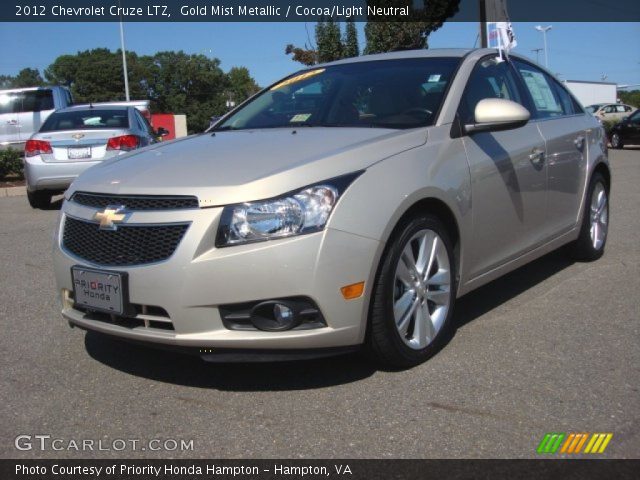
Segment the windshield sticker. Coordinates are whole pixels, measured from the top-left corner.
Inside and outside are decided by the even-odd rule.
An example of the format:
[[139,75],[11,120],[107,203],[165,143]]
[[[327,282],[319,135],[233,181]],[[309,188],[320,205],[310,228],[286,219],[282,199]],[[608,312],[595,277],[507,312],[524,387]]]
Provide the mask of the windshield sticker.
[[308,113],[310,114],[297,114],[292,117],[290,121],[291,123],[296,122],[304,122],[308,120],[311,116],[312,114]]
[[435,74],[431,75],[430,74],[428,81],[430,83],[439,82],[441,77],[441,75]]
[[275,90],[291,84],[296,83],[311,77],[319,74],[325,71],[323,67],[322,69],[317,69],[306,72],[287,79],[273,86],[270,90]]

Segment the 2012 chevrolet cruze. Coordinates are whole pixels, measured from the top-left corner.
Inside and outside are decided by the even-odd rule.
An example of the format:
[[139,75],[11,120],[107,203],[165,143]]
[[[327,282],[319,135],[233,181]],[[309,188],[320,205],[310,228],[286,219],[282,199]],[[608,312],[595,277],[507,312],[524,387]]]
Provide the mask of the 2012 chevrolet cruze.
[[566,243],[581,259],[594,260],[603,254],[607,236],[610,175],[603,129],[555,78],[532,62],[514,55],[504,62],[494,50],[422,50],[361,57],[309,68],[270,86],[226,116],[202,135],[142,149],[95,166],[80,176],[66,193],[55,242],[55,270],[65,318],[73,325],[127,339],[180,348],[209,360],[287,359],[332,354],[365,346],[384,363],[401,367],[415,365],[435,352],[450,327],[456,298]]

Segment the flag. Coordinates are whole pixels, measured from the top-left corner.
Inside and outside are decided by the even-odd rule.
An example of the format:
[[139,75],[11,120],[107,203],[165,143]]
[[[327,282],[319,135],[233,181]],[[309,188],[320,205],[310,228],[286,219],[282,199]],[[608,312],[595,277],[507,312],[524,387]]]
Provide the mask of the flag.
[[513,30],[512,26],[510,22],[496,22],[496,28],[499,38],[499,48],[504,49],[505,53],[507,53],[518,45]]

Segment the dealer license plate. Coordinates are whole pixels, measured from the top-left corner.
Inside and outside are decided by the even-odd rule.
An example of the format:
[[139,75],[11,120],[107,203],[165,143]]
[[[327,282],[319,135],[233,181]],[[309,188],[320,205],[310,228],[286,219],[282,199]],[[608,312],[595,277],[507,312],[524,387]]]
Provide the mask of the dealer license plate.
[[68,158],[71,159],[82,159],[91,158],[91,148],[89,147],[85,147],[81,148],[68,148]]
[[124,292],[125,284],[125,278],[123,273],[109,272],[94,270],[78,267],[72,267],[72,277],[74,292],[75,304],[93,310],[122,315],[125,310]]

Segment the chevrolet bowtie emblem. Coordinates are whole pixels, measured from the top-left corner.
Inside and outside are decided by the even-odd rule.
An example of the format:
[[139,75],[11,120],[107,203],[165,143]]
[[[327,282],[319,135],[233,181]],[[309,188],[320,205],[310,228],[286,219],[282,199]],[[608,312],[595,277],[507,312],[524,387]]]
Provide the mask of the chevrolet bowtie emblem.
[[102,212],[95,212],[94,219],[99,221],[99,228],[103,230],[117,230],[117,225],[115,224],[125,221],[128,216],[128,212],[125,211],[125,206],[109,205]]
[[77,141],[85,136],[85,135],[81,133],[77,133],[73,135],[72,134],[72,139],[73,138]]

